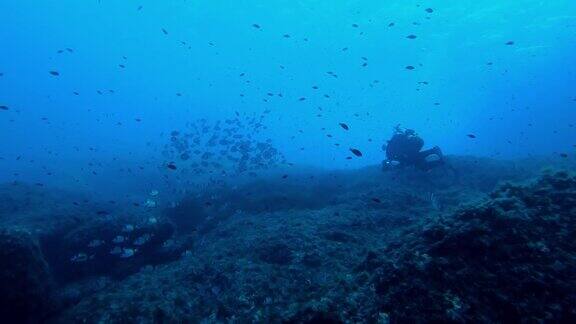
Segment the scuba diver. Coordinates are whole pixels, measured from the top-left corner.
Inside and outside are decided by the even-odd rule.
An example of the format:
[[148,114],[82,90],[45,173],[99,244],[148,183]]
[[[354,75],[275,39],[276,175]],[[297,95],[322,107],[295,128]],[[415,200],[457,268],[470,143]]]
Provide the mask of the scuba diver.
[[394,134],[390,140],[382,147],[386,154],[386,160],[382,162],[384,170],[394,167],[402,167],[413,166],[418,169],[426,171],[444,164],[444,159],[441,149],[437,146],[427,150],[421,151],[424,145],[423,139],[418,136],[414,130],[410,129],[402,129],[398,124],[394,130]]

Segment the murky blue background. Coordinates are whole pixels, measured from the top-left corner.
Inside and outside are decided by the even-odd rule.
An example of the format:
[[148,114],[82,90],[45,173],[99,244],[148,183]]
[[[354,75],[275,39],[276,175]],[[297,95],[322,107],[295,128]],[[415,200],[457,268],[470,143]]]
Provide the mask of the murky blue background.
[[[171,131],[183,128],[186,122],[202,118],[213,120],[233,117],[235,112],[259,114],[270,109],[263,138],[270,138],[291,163],[332,168],[355,168],[380,162],[383,158],[382,145],[397,124],[416,129],[425,139],[427,146],[440,145],[446,154],[473,155],[506,158],[565,153],[574,158],[576,111],[576,1],[399,1],[262,1],[258,0],[166,1],[4,1],[0,2],[2,25],[0,36],[0,104],[9,108],[0,112],[0,181],[20,180],[60,185],[118,186],[127,179],[119,179],[114,170],[141,166],[164,173],[161,149]],[[361,149],[365,156],[348,160],[350,146]],[[340,128],[339,123],[349,124],[350,132]],[[48,71],[58,71],[61,75],[53,77]]]

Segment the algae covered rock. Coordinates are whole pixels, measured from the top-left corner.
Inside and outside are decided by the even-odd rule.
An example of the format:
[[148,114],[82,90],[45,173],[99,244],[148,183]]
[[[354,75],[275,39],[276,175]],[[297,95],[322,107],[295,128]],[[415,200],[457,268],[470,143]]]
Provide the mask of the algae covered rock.
[[374,283],[382,310],[389,314],[392,322],[445,321],[471,322],[576,321],[576,219],[576,178],[568,173],[560,172],[542,177],[536,182],[528,185],[505,184],[491,195],[492,199],[478,206],[466,208],[446,220],[428,222],[420,230],[405,238],[400,243],[389,246],[385,254],[387,258],[375,272]]
[[37,322],[45,317],[52,307],[50,299],[51,295],[51,279],[49,274],[48,267],[36,242],[28,232],[20,230],[0,229],[0,318],[8,323]]
[[259,255],[259,259],[267,263],[281,265],[287,265],[291,263],[293,259],[293,253],[289,246],[285,244],[281,243],[277,243],[272,245],[268,245],[261,247]]
[[[110,284],[80,287],[71,291],[73,303],[54,318],[60,322],[197,322],[348,323],[479,322],[570,321],[574,319],[575,292],[576,246],[573,239],[575,232],[575,178],[566,172],[545,175],[532,183],[502,185],[489,196],[475,191],[451,197],[461,186],[437,194],[447,208],[437,209],[417,192],[401,188],[370,186],[359,193],[341,195],[346,203],[323,205],[317,209],[303,208],[282,209],[271,212],[239,211],[218,219],[213,228],[190,237],[195,240],[182,256],[173,262],[144,267]],[[83,249],[89,239],[82,231],[73,231]],[[468,197],[469,207],[460,207],[446,199],[453,197],[455,201]],[[214,203],[205,208],[217,210],[223,205]],[[382,204],[371,201],[371,197],[382,197]],[[131,233],[140,235],[136,225]],[[111,238],[100,235],[107,242]]]

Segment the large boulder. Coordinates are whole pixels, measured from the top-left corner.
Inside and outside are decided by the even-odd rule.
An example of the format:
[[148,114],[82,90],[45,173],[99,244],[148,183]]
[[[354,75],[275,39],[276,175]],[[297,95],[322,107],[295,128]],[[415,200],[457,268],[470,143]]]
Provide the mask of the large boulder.
[[[374,272],[373,283],[379,297],[380,311],[387,314],[392,322],[576,322],[576,189],[576,177],[563,171],[540,178],[537,182],[526,185],[505,184],[491,195],[491,199],[480,205],[466,208],[449,218],[427,222],[418,230],[408,233],[396,244],[392,244],[380,255],[381,263]],[[372,259],[366,261],[373,267]]]
[[26,231],[14,229],[0,229],[0,318],[7,323],[28,323],[39,322],[49,313],[52,308],[51,298],[52,286],[47,264],[45,261],[38,245],[31,235]]

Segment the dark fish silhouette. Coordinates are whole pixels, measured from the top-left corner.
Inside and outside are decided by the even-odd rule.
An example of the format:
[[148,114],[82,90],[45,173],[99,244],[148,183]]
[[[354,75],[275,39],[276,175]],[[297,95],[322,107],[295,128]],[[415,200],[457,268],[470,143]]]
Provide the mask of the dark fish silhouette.
[[470,138],[476,138],[476,135],[472,134],[471,134],[466,135]]
[[49,73],[53,76],[58,76],[61,74],[59,72],[55,71],[49,71]]
[[358,157],[362,157],[362,152],[359,150],[354,148],[350,148],[350,150],[354,155]]
[[343,123],[339,123],[339,124],[343,129],[348,130],[349,130],[349,126],[347,124]]

